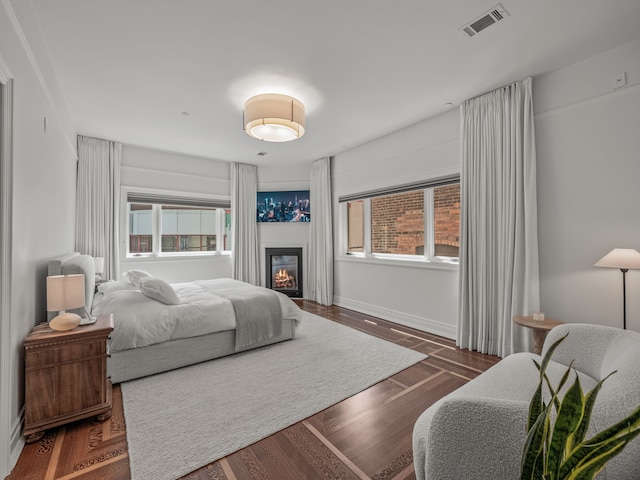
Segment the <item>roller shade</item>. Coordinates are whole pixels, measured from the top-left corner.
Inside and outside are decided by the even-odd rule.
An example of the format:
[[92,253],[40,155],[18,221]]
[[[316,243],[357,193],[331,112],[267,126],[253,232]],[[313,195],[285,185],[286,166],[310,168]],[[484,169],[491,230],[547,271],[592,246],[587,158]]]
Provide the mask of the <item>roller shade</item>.
[[127,195],[127,203],[133,203],[156,204],[205,208],[230,208],[230,200],[218,199],[211,199],[191,197],[175,196],[163,194],[129,192]]
[[339,202],[346,202],[381,196],[390,195],[428,188],[433,188],[458,183],[460,182],[460,174],[427,180],[391,187],[378,189],[357,193],[345,195],[339,197]]

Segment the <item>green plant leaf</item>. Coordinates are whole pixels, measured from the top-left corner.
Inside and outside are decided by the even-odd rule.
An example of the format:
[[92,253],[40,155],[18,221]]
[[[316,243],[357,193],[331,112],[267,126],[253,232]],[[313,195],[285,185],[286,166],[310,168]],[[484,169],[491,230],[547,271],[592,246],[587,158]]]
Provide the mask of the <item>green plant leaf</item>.
[[560,471],[558,478],[565,480],[589,480],[595,477],[606,466],[607,462],[620,453],[628,443],[640,433],[640,431],[629,432],[623,436],[601,444],[581,447],[586,453],[578,464],[572,467],[564,466]]
[[560,470],[560,478],[577,468],[586,461],[594,454],[593,452],[600,448],[605,449],[615,447],[618,442],[628,442],[640,434],[640,405],[629,416],[605,430],[597,434],[592,438],[577,445],[568,457]]
[[584,398],[579,379],[576,373],[576,378],[573,384],[567,391],[562,401],[553,429],[551,441],[548,452],[548,463],[547,470],[551,473],[553,478],[557,477],[558,472],[567,452],[567,444],[568,440],[578,427],[582,418],[584,406]]
[[568,451],[567,455],[572,451],[573,451],[577,444],[583,442],[586,437],[586,434],[590,425],[593,408],[598,394],[605,380],[606,380],[616,372],[612,372],[597,383],[597,385],[589,392],[585,395],[584,410],[580,424],[573,435],[572,435],[568,444]]
[[[554,352],[561,342],[565,339],[568,334],[567,334],[553,343],[546,352],[540,364],[535,359],[533,360],[534,364],[540,373],[540,379],[529,406],[529,412],[527,424],[527,432],[529,432],[543,410],[542,403],[542,387],[545,380],[545,372],[548,364]],[[548,379],[546,379],[548,385],[551,391],[552,396],[555,396]]]
[[521,467],[521,480],[540,480],[539,473],[544,470],[544,458],[543,451],[545,442],[548,436],[550,405],[545,407],[530,429],[524,446]]

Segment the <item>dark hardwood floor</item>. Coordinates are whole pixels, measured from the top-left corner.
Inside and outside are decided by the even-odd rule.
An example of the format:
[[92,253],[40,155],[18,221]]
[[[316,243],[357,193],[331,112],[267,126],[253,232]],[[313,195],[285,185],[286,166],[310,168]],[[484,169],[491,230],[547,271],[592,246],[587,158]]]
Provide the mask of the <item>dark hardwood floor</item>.
[[[413,424],[419,415],[434,402],[476,376],[497,362],[498,358],[456,348],[453,341],[335,306],[325,307],[309,301],[297,301],[301,308],[339,323],[427,354],[427,359],[309,418],[190,474],[183,478],[191,480],[294,479],[415,479],[411,440]],[[122,480],[130,478],[125,426],[120,387],[114,386],[113,418],[103,423],[91,420],[81,421],[51,430],[38,442],[25,446],[18,462],[8,480],[91,479],[107,479]]]

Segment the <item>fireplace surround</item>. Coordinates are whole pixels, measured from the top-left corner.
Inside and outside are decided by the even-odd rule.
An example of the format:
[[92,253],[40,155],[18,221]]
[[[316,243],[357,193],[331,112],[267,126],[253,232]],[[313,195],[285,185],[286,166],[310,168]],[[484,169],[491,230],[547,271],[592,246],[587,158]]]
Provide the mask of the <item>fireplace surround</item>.
[[290,297],[299,298],[303,298],[303,261],[302,248],[294,247],[282,247],[278,248],[265,248],[265,261],[266,287],[283,293]]

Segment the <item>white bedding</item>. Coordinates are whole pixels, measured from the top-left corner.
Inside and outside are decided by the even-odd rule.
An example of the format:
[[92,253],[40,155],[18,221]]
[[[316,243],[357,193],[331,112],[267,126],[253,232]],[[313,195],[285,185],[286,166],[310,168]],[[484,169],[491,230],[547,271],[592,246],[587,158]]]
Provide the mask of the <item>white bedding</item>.
[[[243,283],[228,279],[214,279],[195,282],[171,284],[181,302],[177,305],[167,305],[146,296],[139,290],[128,287],[110,289],[102,288],[106,293],[97,295],[92,314],[114,313],[114,330],[111,335],[110,347],[113,352],[146,346],[167,341],[235,329],[236,321],[233,306],[229,300],[216,295],[216,289],[233,287],[242,288]],[[284,294],[274,291],[278,296],[282,310],[283,318],[298,320],[300,316],[300,310],[294,302]]]

